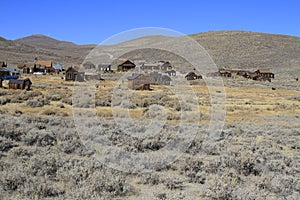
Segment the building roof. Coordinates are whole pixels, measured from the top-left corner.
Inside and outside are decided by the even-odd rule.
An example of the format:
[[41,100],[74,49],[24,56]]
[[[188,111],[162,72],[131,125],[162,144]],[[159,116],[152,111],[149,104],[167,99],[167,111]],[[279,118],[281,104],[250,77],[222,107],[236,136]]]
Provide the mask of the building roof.
[[65,71],[68,72],[78,72],[75,68],[71,67],[70,67]]
[[162,75],[162,79],[165,80],[171,81],[171,78],[167,75]]
[[57,64],[53,66],[53,68],[58,70],[62,71],[62,66],[59,64]]
[[29,78],[27,78],[22,80],[18,79],[11,79],[9,80],[9,84],[24,84],[24,83],[29,81],[30,85],[32,83]]
[[0,66],[7,66],[7,63],[4,61],[0,61]]
[[39,60],[34,63],[37,65],[49,67],[52,67],[52,61],[47,61]]
[[261,69],[257,70],[257,72],[262,73],[271,73],[270,69]]
[[185,77],[192,76],[197,76],[195,72],[188,72]]
[[142,74],[134,74],[130,77],[126,79],[131,80],[133,80],[139,77],[140,76],[145,76]]
[[0,66],[0,71],[3,72],[10,72],[8,70],[3,67]]
[[106,68],[112,66],[109,64],[98,64],[98,68],[102,68],[100,67]]
[[33,61],[32,63],[30,62],[22,62],[24,63],[20,63],[16,66],[20,69],[27,67],[33,67],[34,65]]
[[119,65],[127,66],[131,66],[134,65],[135,67],[135,65],[131,60],[127,60],[123,61],[125,60],[120,60],[118,64]]

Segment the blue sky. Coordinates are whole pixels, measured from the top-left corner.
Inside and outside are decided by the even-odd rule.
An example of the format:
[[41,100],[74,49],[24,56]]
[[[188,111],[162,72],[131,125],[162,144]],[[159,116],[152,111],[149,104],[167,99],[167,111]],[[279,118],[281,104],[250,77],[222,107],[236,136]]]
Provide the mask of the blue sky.
[[226,30],[241,30],[270,33],[291,35],[300,37],[300,18],[299,13],[300,1],[294,0],[283,0],[279,1],[265,0],[144,0],[118,0],[87,0],[83,1],[59,0],[1,0],[0,4],[1,12],[0,25],[1,23],[0,36],[10,39],[15,39],[34,34],[43,34],[57,39],[70,41],[79,44],[86,44],[90,43],[97,44],[111,36],[130,29],[145,27],[159,27],[171,29],[187,34],[211,31]]

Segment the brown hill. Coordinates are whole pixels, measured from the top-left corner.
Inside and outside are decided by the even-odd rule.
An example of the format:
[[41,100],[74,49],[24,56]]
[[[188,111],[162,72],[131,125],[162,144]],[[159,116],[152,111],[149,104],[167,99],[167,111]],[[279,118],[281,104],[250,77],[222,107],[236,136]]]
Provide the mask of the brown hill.
[[[245,68],[258,68],[262,67],[271,69],[277,71],[289,70],[294,71],[298,70],[300,65],[300,38],[290,36],[240,31],[216,31],[189,35],[206,49],[218,67]],[[52,60],[65,65],[75,64],[79,64],[85,59],[88,54],[96,45],[77,45],[71,42],[61,41],[41,35],[33,35],[28,37],[23,38],[13,41],[2,39],[0,41],[0,60],[7,60],[8,63],[14,65],[24,60],[31,60],[35,57],[42,59]],[[134,47],[138,48],[142,44],[149,44],[154,43],[159,39],[163,38],[168,41],[171,38],[159,36],[148,37],[140,38],[114,45],[100,47],[99,51],[108,52],[115,52],[125,48]],[[132,59],[155,59],[165,60],[169,52],[158,52],[156,53],[152,51],[150,55],[147,55],[147,51],[138,51],[131,54]],[[175,63],[181,60],[171,56]]]
[[15,40],[17,42],[25,44],[36,47],[49,49],[56,48],[61,48],[72,47],[76,46],[74,43],[63,41],[58,40],[48,37],[44,35],[39,34],[35,34],[33,35]]
[[64,41],[57,40],[43,35],[33,35],[27,37],[18,39],[13,41],[11,40],[0,40],[0,60],[6,60],[10,65],[15,66],[19,63],[25,61],[33,61],[35,57],[36,57],[42,60],[51,60],[55,63],[60,63],[66,65],[80,64],[85,57],[91,49],[93,49],[95,45],[77,45],[73,43]]
[[[288,71],[292,72],[299,71],[300,65],[300,38],[291,36],[270,34],[252,32],[238,31],[217,31],[215,32],[209,32],[190,35],[190,37],[197,41],[209,54],[220,69],[222,67],[248,69],[269,68],[275,72],[282,72]],[[125,57],[139,60],[140,59],[148,61],[155,60],[163,60],[167,59],[178,64],[179,67],[187,67],[183,64],[180,64],[184,61],[171,53],[144,49],[145,50],[137,50],[126,55]],[[112,46],[100,48],[101,51],[110,52],[114,52],[134,47],[138,47],[142,44],[145,46],[160,42],[163,37],[153,36],[155,37],[145,37],[125,42]],[[166,43],[171,45],[175,42],[170,38],[165,37]]]

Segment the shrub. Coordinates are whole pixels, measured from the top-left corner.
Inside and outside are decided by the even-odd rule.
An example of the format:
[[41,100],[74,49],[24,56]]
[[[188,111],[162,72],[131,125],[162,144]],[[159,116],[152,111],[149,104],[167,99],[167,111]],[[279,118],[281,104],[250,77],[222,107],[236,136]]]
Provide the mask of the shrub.
[[49,105],[50,103],[51,102],[47,99],[42,97],[43,98],[35,98],[32,100],[28,100],[26,103],[26,105],[32,107],[32,108],[37,107],[42,107],[46,105]]
[[2,97],[0,97],[0,105],[4,105],[8,103],[10,103],[10,99]]

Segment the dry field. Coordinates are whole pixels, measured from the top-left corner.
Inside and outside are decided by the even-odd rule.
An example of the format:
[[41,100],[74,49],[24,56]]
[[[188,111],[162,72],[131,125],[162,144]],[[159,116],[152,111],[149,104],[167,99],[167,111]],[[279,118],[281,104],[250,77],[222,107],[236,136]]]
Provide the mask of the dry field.
[[[300,148],[299,144],[300,130],[300,93],[296,84],[295,88],[287,86],[281,88],[275,83],[276,89],[272,90],[273,84],[246,80],[224,80],[226,96],[224,100],[226,111],[224,122],[224,126],[218,138],[211,140],[207,129],[211,122],[212,100],[204,80],[193,81],[190,86],[152,86],[153,91],[130,91],[112,80],[97,83],[99,88],[95,88],[95,82],[74,83],[65,81],[59,76],[29,76],[34,84],[31,91],[0,89],[0,160],[0,199],[207,199],[300,199]],[[83,144],[95,143],[105,136],[109,145],[117,146],[130,153],[149,154],[158,152],[175,138],[177,131],[181,131],[188,136],[191,135],[192,142],[171,162],[161,164],[159,159],[151,172],[132,173],[112,167],[107,163],[114,163],[119,158],[109,157],[103,162],[97,158],[101,153],[91,146]],[[125,132],[130,130],[140,131],[138,125],[150,123],[152,118],[157,116],[162,113],[164,124],[160,133],[146,137],[135,137]],[[74,125],[74,107],[80,109],[84,128],[90,132],[85,138]],[[96,89],[93,94],[87,90],[81,94],[82,100],[74,97],[78,87],[88,87]],[[129,162],[123,166],[130,165],[132,169],[148,169],[139,162]],[[188,88],[193,94],[185,93],[180,96],[176,95],[176,88]],[[125,120],[126,126],[120,128],[118,120]],[[164,152],[168,157],[174,156],[174,151]],[[96,121],[90,120],[92,113],[96,114]],[[218,93],[218,88],[210,88]],[[184,112],[188,117],[182,117]],[[118,86],[122,91],[118,93]]]

